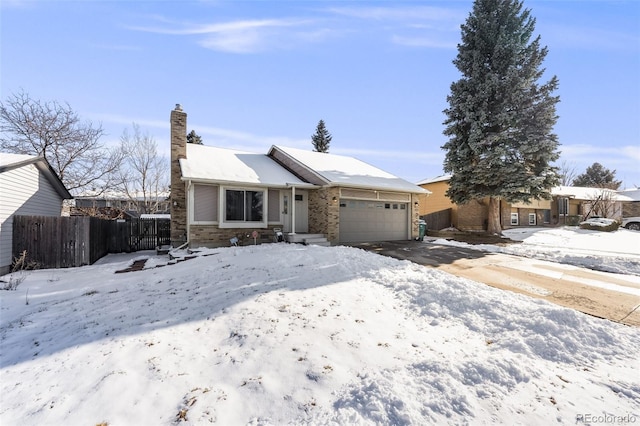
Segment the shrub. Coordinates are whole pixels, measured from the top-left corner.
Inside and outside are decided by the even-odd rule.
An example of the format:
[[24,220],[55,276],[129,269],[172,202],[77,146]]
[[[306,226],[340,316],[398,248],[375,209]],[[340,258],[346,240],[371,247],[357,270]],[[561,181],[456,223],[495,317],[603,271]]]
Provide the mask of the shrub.
[[584,222],[579,225],[581,229],[593,230],[597,231],[610,232],[616,231],[619,227],[621,223],[614,221],[606,225],[602,224],[586,223]]
[[2,290],[16,290],[19,285],[26,279],[26,258],[27,254],[26,250],[22,252],[20,257],[14,259],[13,266],[9,278],[8,282],[3,282]]

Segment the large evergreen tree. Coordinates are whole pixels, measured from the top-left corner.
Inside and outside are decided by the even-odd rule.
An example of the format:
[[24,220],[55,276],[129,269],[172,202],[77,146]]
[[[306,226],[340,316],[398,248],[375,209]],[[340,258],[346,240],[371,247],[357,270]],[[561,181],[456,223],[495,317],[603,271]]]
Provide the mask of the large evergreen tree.
[[312,137],[312,143],[315,152],[328,153],[330,144],[332,137],[326,128],[323,120],[320,120],[317,125],[315,134]]
[[606,188],[615,190],[619,188],[622,182],[615,180],[616,169],[612,171],[604,167],[600,163],[596,162],[586,169],[585,173],[578,175],[573,181],[573,186]]
[[199,144],[201,145],[203,144],[201,136],[199,136],[193,129],[187,136],[187,143]]
[[462,41],[458,46],[458,54],[453,63],[463,76],[451,85],[451,92],[447,99],[450,107],[443,112],[447,115],[445,134],[450,139],[442,148],[447,150],[443,169],[452,175],[447,194],[456,204],[489,198],[488,232],[501,233],[499,201],[519,202],[550,197],[550,189],[558,183],[556,168],[550,164],[559,158],[557,137],[552,131],[557,119],[555,107],[560,98],[552,95],[559,83],[555,76],[542,85],[538,83],[545,71],[541,66],[548,49],[540,46],[540,36],[530,42],[535,26],[535,20],[519,0],[476,0],[466,23],[461,26]]

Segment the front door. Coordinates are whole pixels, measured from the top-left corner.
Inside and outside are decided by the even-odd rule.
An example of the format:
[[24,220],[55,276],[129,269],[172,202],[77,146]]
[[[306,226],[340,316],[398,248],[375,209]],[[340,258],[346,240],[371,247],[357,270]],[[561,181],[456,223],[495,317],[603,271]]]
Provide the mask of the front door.
[[284,222],[283,227],[285,233],[293,232],[292,221],[293,216],[295,216],[295,233],[308,233],[308,191],[296,189],[295,192],[295,199],[292,206],[292,196],[291,192],[283,194],[283,218]]

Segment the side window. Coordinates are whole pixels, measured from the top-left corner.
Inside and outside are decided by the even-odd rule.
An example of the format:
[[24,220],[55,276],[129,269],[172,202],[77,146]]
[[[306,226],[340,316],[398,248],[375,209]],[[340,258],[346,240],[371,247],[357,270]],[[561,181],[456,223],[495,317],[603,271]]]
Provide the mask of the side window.
[[214,222],[218,221],[218,193],[219,191],[217,186],[201,185],[194,185],[194,215],[193,220],[197,222]]

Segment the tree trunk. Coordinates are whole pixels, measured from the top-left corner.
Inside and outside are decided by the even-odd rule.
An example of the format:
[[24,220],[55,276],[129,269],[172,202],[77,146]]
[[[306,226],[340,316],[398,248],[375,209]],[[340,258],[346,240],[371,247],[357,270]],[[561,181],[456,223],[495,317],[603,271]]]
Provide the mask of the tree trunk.
[[500,216],[500,198],[490,197],[489,201],[488,218],[488,225],[487,232],[490,234],[496,234],[501,235],[502,233],[501,223]]

